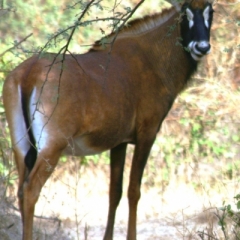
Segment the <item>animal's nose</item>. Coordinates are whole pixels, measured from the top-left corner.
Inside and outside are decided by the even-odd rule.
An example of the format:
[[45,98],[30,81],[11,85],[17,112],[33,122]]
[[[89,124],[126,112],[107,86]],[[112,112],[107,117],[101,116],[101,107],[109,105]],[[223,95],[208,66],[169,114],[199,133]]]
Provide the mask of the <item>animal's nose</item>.
[[203,54],[208,54],[210,52],[211,44],[210,46],[209,42],[205,41],[203,41],[199,42],[196,46],[196,49]]

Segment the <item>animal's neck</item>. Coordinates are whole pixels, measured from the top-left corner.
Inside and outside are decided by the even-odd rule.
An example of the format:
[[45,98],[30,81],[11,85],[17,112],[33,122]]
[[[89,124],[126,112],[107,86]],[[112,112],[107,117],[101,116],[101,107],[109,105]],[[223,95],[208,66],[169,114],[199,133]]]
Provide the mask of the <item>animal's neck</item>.
[[172,8],[168,9],[164,9],[161,13],[144,17],[145,18],[135,20],[129,23],[129,27],[124,28],[120,33],[118,37],[120,38],[129,37],[133,37],[145,35],[156,30],[157,29],[162,26],[176,15],[177,11],[173,6]]
[[[185,51],[183,46],[181,44],[181,40],[179,20],[180,14],[174,7],[163,11],[161,14],[146,17],[142,19],[130,22],[130,28],[124,28],[117,36],[114,34],[108,36],[107,40],[108,44],[104,47],[98,41],[95,45],[92,50],[97,51],[102,51],[117,55],[122,55],[136,54],[136,59],[141,58],[143,63],[143,69],[144,67],[144,62],[148,62],[149,71],[154,72],[157,77],[159,84],[161,85],[174,95],[178,94],[184,87],[187,81],[196,68],[196,62],[191,57],[189,53]],[[132,46],[134,45],[134,52]]]
[[115,44],[117,40],[118,41],[122,39],[134,38],[139,37],[145,36],[154,31],[163,25],[167,22],[178,12],[176,10],[173,6],[172,8],[163,10],[161,13],[144,17],[144,18],[137,19],[129,22],[128,25],[118,32],[118,31],[111,34],[105,37],[105,41],[107,44],[103,46],[101,40],[96,42],[92,49],[93,51],[104,50],[106,51],[112,48],[112,44]]
[[157,28],[153,31],[149,31],[147,34],[139,36],[139,42],[142,49],[145,53],[146,58],[149,58],[149,62],[153,62],[152,67],[154,68],[154,72],[158,74],[161,84],[171,92],[175,95],[182,91],[187,82],[196,69],[197,63],[191,58],[190,53],[187,52],[181,42],[179,19],[180,13],[174,11],[170,18]]

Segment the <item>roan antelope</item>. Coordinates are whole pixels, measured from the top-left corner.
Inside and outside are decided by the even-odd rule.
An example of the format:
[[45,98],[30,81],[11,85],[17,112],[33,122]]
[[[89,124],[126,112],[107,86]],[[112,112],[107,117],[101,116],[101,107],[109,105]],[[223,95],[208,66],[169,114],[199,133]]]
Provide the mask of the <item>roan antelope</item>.
[[198,60],[210,52],[209,38],[213,14],[212,5],[206,0],[193,0],[183,3],[180,14],[174,7],[161,13],[130,22],[128,27],[107,37],[108,44],[102,46],[98,41],[89,52],[79,55],[66,55],[62,66],[63,57],[49,53],[42,56],[34,56],[25,61],[12,71],[5,82],[3,92],[4,103],[19,177],[18,199],[23,223],[23,239],[28,240],[32,239],[34,208],[39,196],[41,189],[53,171],[58,162],[60,156],[63,152],[79,156],[94,154],[110,149],[111,167],[109,207],[108,217],[104,240],[113,240],[113,232],[115,215],[122,193],[122,180],[127,144],[135,144],[135,149],[131,169],[128,193],[129,205],[129,212],[127,240],[136,240],[136,229],[137,205],[140,198],[140,188],[143,171],[151,148],[161,124],[171,107],[175,98],[184,87],[197,66]]

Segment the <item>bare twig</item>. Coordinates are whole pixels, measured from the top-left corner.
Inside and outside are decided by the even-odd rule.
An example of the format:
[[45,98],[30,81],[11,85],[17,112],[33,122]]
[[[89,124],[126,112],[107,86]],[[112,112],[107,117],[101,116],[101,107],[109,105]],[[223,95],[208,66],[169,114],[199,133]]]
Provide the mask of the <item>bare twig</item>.
[[[123,15],[122,20],[123,21],[121,25],[119,26],[115,32],[116,33],[112,40],[109,52],[108,53],[108,58],[106,66],[106,68],[105,72],[107,72],[111,57],[111,54],[114,43],[118,35],[118,34],[125,25],[126,23],[132,16],[135,12],[145,0],[141,0],[133,9],[132,11],[131,9],[129,16],[128,13],[130,12],[127,12],[127,13]],[[113,32],[115,29],[115,25],[113,28]],[[127,17],[124,20],[124,18],[126,15]]]
[[8,52],[11,51],[17,47],[25,41],[34,34],[32,33],[30,34],[23,39],[17,43],[12,47],[6,50],[2,53],[0,54],[0,58],[4,56],[2,55],[4,55]]
[[199,231],[197,232],[199,237],[204,240],[205,239],[204,235],[205,236],[208,238],[206,239],[217,240],[219,239],[214,236],[204,232],[205,231]]
[[[53,58],[53,59],[49,67],[46,77],[46,79],[41,88],[40,95],[39,99],[40,98],[48,78],[48,76],[53,66],[53,65],[57,63],[57,59],[61,56],[60,60],[61,64],[61,69],[59,74],[58,83],[58,87],[57,94],[56,103],[51,115],[50,115],[48,120],[43,127],[43,130],[46,125],[47,125],[51,118],[54,113],[59,101],[59,93],[61,85],[61,80],[64,68],[63,69],[64,60],[65,62],[66,53],[70,53],[69,46],[77,27],[82,26],[87,23],[87,21],[81,23],[81,21],[91,7],[98,0],[92,0],[88,3],[87,3],[82,12],[73,26],[66,28],[66,29],[59,32],[49,39],[42,49],[39,54],[43,53],[44,49],[46,49],[49,43],[61,35],[61,33],[65,33],[67,31],[71,29],[71,31],[67,40],[66,44],[62,47],[60,49]],[[119,32],[124,26],[125,24],[131,17],[139,7],[145,0],[141,0],[133,9],[122,16],[122,18],[118,19],[119,22],[122,21],[122,24],[117,28],[116,33],[111,44],[112,47],[113,45]],[[37,104],[36,109],[35,111],[39,111],[39,104]],[[99,19],[95,19],[89,22],[94,22],[98,20],[99,20]],[[106,20],[113,20],[112,18],[106,18]],[[104,19],[100,19],[99,21],[104,21]],[[110,50],[109,54],[111,52],[111,48]]]

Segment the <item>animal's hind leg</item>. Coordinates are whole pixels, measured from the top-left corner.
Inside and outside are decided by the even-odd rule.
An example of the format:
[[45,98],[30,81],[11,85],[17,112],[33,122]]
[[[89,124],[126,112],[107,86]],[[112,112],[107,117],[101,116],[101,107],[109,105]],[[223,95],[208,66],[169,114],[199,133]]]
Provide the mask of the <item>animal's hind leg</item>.
[[18,192],[17,192],[19,208],[21,215],[23,221],[23,186],[24,180],[26,173],[26,167],[24,163],[24,157],[22,153],[17,149],[14,149],[14,156],[19,178],[18,181]]
[[48,149],[43,149],[38,155],[36,162],[28,177],[24,180],[23,189],[23,240],[32,240],[33,221],[35,205],[39,197],[40,192],[43,186],[53,171],[57,163],[60,156],[61,152],[60,150]]
[[111,160],[111,165],[110,182],[109,203],[108,221],[105,233],[104,240],[112,240],[113,238],[113,232],[116,210],[122,195],[122,186],[123,174],[125,159],[127,143],[123,143],[112,149],[111,150],[110,158]]

